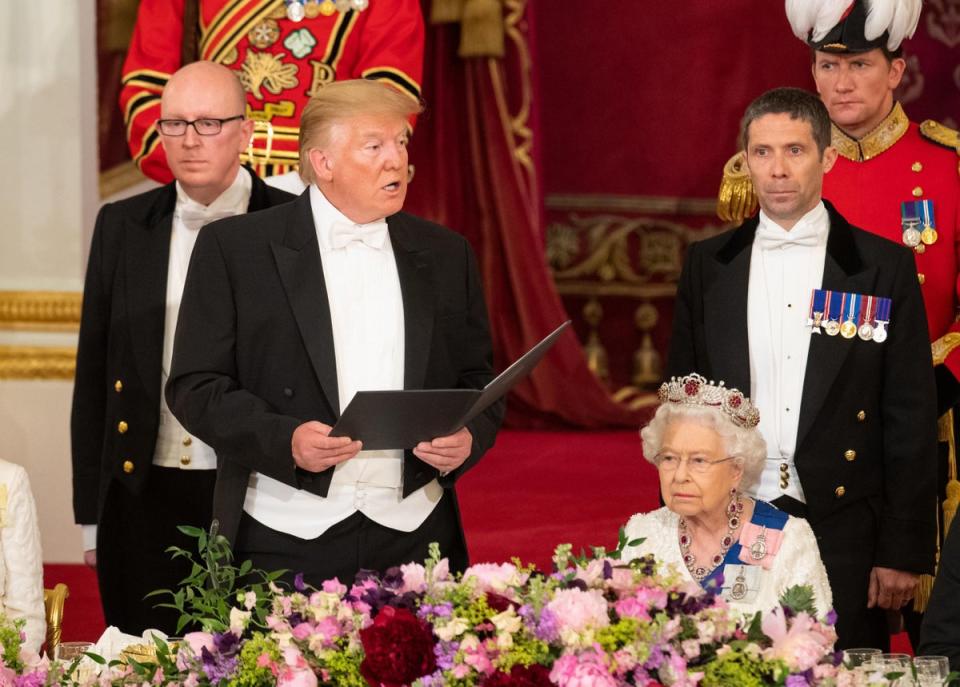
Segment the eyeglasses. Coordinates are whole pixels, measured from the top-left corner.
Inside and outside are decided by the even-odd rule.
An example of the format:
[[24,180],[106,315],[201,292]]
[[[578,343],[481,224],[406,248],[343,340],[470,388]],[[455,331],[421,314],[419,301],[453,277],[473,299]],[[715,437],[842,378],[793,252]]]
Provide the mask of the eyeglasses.
[[231,117],[225,118],[202,118],[194,120],[174,119],[157,119],[157,127],[162,135],[174,137],[180,137],[186,134],[188,126],[192,126],[199,136],[214,136],[221,132],[223,124],[231,121],[244,119],[244,114]]
[[692,472],[700,474],[706,473],[715,465],[732,460],[736,457],[732,456],[717,460],[711,460],[698,456],[689,456],[685,458],[669,454],[657,456],[654,461],[658,468],[666,472],[676,471],[685,459],[688,469]]

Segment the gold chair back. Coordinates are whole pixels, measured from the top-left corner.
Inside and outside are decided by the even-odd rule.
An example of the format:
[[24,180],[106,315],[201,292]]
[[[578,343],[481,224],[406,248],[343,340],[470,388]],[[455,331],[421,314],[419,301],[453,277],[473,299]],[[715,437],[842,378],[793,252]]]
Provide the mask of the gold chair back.
[[53,656],[56,648],[61,640],[62,624],[65,602],[69,595],[68,585],[59,582],[53,589],[44,589],[44,600],[46,620],[46,651],[48,656]]

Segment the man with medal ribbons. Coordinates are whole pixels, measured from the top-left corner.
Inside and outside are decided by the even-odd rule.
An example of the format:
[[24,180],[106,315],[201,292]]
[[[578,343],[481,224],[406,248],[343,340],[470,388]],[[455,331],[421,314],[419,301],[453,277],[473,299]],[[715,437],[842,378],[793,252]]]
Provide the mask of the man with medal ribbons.
[[[786,0],[786,12],[794,33],[811,47],[813,80],[832,120],[832,146],[838,150],[837,162],[824,178],[823,195],[854,225],[912,248],[924,302],[935,370],[941,460],[938,469],[939,498],[945,501],[947,481],[956,479],[956,462],[949,441],[954,433],[951,408],[960,400],[960,324],[956,323],[960,291],[960,248],[957,243],[960,220],[960,176],[957,171],[960,142],[957,132],[935,121],[911,122],[893,95],[906,70],[901,44],[915,32],[921,13],[921,0]],[[741,171],[742,151],[727,164],[717,210],[722,219],[737,222],[753,212],[757,202],[748,176]],[[921,612],[925,608],[933,578],[923,576],[913,608]],[[911,610],[904,614],[912,638],[916,644],[919,618]],[[947,522],[940,518],[938,537],[942,542]],[[957,504],[944,501],[944,513],[953,511]]]

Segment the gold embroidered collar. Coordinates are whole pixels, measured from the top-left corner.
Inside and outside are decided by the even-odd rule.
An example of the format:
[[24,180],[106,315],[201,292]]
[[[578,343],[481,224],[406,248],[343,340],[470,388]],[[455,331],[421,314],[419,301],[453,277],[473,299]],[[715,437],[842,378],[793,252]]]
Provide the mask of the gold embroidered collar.
[[907,131],[909,127],[909,121],[899,102],[896,102],[891,112],[877,127],[860,139],[856,139],[843,132],[836,124],[832,124],[832,146],[836,148],[840,155],[852,161],[859,162],[865,161],[875,157],[893,146]]

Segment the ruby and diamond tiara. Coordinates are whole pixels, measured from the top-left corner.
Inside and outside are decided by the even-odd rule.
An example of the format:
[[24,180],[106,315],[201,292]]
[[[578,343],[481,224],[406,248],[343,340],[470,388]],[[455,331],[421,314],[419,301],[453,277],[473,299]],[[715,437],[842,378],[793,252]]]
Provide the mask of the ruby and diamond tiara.
[[661,403],[671,403],[689,405],[697,405],[719,409],[729,417],[735,425],[746,428],[756,427],[759,422],[759,409],[739,390],[725,388],[723,380],[716,384],[695,373],[678,378],[673,376],[669,382],[664,382],[659,389],[658,396]]

